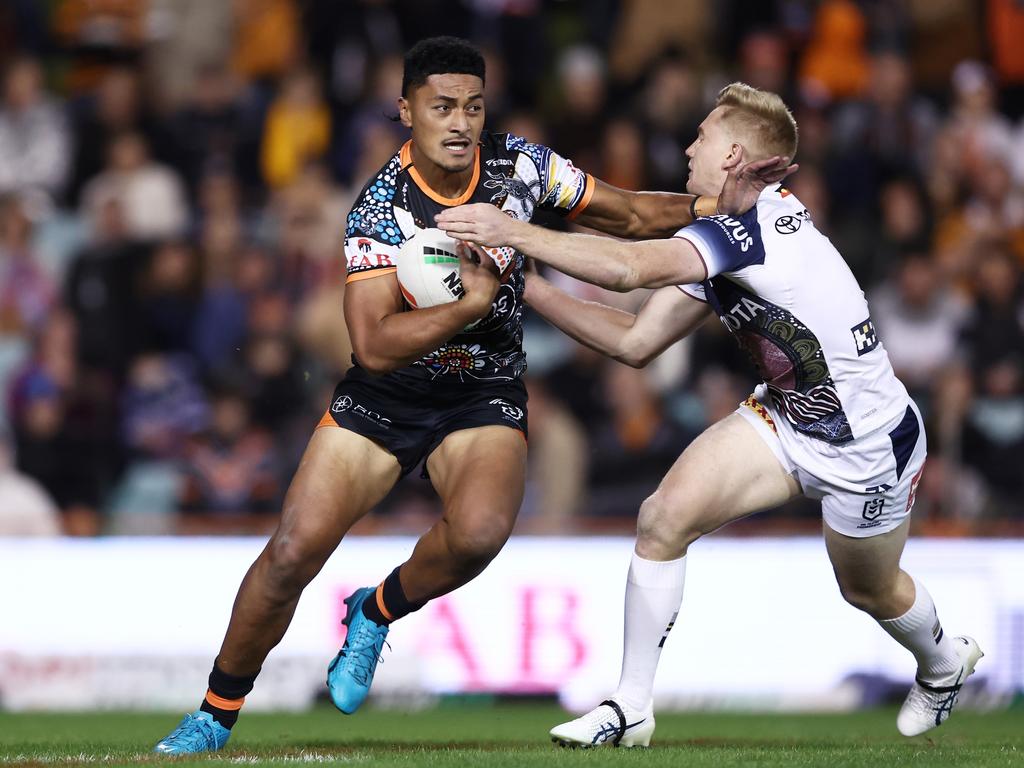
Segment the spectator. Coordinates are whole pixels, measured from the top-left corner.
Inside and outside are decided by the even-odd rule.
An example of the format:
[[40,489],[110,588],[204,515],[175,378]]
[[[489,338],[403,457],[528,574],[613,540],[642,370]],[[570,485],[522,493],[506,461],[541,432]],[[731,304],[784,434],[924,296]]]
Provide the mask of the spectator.
[[147,349],[168,352],[189,352],[195,339],[193,329],[200,296],[200,270],[195,249],[185,241],[171,240],[158,244],[139,280],[136,314],[137,331],[140,345]]
[[319,92],[319,83],[311,70],[295,70],[282,83],[279,94],[271,106],[268,114],[262,146],[261,165],[266,183],[278,189],[293,181],[307,162],[321,159],[327,149],[331,131],[330,114]]
[[116,198],[124,213],[127,235],[135,240],[151,240],[178,236],[184,233],[188,218],[183,186],[180,177],[171,169],[155,162],[150,158],[148,145],[141,133],[130,132],[120,134],[110,142],[105,169],[86,184],[83,193],[83,211],[94,228],[101,208],[112,198]]
[[185,452],[183,464],[185,478],[180,508],[183,512],[215,516],[269,513],[277,509],[282,491],[278,462],[270,434],[250,424],[247,402],[239,393],[221,392],[212,399],[209,428],[189,440]]
[[147,39],[147,0],[59,0],[53,18],[54,29],[57,37],[71,54],[71,65],[67,78],[72,92],[81,92],[93,88],[111,67],[127,64],[133,65],[138,62]]
[[296,62],[299,40],[299,17],[294,0],[233,0],[235,36],[232,60],[232,69],[247,80],[271,80],[281,76]]
[[558,77],[558,101],[551,109],[551,135],[554,149],[581,168],[598,168],[600,161],[598,151],[601,144],[602,116],[606,106],[607,90],[604,57],[597,51],[589,47],[579,46],[568,49],[560,56],[557,69]]
[[41,327],[54,303],[56,290],[51,278],[38,264],[30,242],[32,224],[26,215],[22,201],[16,195],[0,199],[0,334],[12,336],[29,335]]
[[74,256],[67,273],[64,294],[65,304],[74,316],[78,326],[78,359],[85,369],[109,372],[118,382],[123,381],[129,356],[139,344],[138,303],[135,296],[136,286],[148,255],[147,247],[128,239],[127,225],[120,200],[112,196],[98,210],[91,242]]
[[12,460],[12,447],[6,431],[0,438],[0,537],[11,536],[55,536],[61,532],[60,518],[56,504],[43,487],[34,479],[16,469]]
[[[654,491],[660,479],[669,469],[681,451],[694,437],[666,413],[645,372],[617,363],[606,363],[602,375],[605,397],[611,412],[609,420],[597,426],[591,443],[588,512],[595,516],[633,517],[642,501]],[[733,410],[738,402],[733,398]]]
[[39,62],[30,58],[19,58],[10,64],[4,76],[2,100],[0,104],[0,193],[21,192],[42,192],[56,198],[62,191],[68,180],[72,145],[72,138],[61,106],[49,98],[43,89],[43,74]]
[[259,145],[263,124],[263,109],[257,101],[245,97],[244,83],[223,64],[212,63],[202,66],[196,74],[195,83],[181,107],[170,118],[166,148],[162,151],[182,174],[189,190],[194,198],[202,180],[212,173],[224,173],[238,180],[242,188],[241,199],[256,198],[255,192],[262,188],[262,179],[259,170]]
[[684,151],[697,134],[697,128],[703,117],[700,88],[702,83],[690,62],[680,55],[672,54],[659,60],[647,78],[647,83],[641,95],[641,110],[644,122],[646,153],[646,164],[650,178],[650,187],[659,190],[684,192],[688,170]]
[[911,252],[904,257],[892,278],[871,294],[869,302],[873,321],[880,339],[898,376],[913,393],[924,393],[928,391],[939,371],[952,359],[966,312],[965,306],[947,287],[934,261],[926,254]]
[[145,459],[177,460],[182,456],[186,440],[206,429],[209,418],[209,407],[198,381],[195,368],[189,358],[181,355],[164,355],[153,352],[146,352],[138,356],[132,363],[123,397],[121,431],[125,445],[133,457]]
[[833,122],[833,141],[835,156],[829,176],[842,186],[842,197],[847,207],[861,212],[874,201],[880,179],[892,172],[908,169],[924,169],[931,140],[937,128],[937,116],[931,104],[913,92],[911,74],[908,61],[902,54],[891,50],[876,53],[872,56],[868,90],[864,98],[838,105]]
[[76,148],[74,165],[68,198],[71,204],[78,204],[82,188],[91,179],[102,171],[109,145],[119,135],[126,132],[139,131],[147,136],[152,136],[152,127],[143,112],[138,73],[130,67],[117,67],[107,72],[99,82],[94,92],[82,97],[73,108]]
[[[804,50],[800,66],[800,87],[802,98],[811,104],[824,104],[859,97],[868,83],[868,60],[866,48],[867,21],[856,3],[846,0],[826,0],[816,11],[812,36]],[[801,132],[804,126],[801,120]]]

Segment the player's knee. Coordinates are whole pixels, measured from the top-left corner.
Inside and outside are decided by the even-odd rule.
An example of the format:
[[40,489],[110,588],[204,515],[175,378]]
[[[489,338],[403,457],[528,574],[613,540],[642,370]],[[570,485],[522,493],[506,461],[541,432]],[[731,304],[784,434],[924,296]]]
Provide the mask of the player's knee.
[[872,588],[866,585],[838,582],[843,599],[852,606],[871,615],[875,615],[882,611],[887,596],[884,591]]
[[511,526],[489,515],[482,515],[477,519],[463,520],[457,525],[449,524],[446,537],[449,551],[456,560],[469,566],[485,565],[493,559],[503,547],[511,532]]
[[319,554],[319,548],[312,538],[293,534],[278,534],[273,537],[267,547],[268,573],[271,587],[275,592],[287,596],[293,596],[305,587],[322,567],[323,561]]
[[664,494],[656,492],[642,503],[638,517],[636,552],[642,557],[661,560],[678,558],[685,554],[687,547],[702,534],[695,515],[691,514],[685,504],[674,504],[671,499]]

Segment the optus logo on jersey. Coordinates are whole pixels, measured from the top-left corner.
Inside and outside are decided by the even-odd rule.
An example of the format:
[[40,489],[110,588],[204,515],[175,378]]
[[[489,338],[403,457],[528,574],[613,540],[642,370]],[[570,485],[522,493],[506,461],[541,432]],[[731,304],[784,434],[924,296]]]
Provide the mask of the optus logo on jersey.
[[754,241],[743,222],[726,215],[716,215],[708,218],[716,223],[725,232],[732,242],[739,245],[741,251],[745,253],[753,246]]

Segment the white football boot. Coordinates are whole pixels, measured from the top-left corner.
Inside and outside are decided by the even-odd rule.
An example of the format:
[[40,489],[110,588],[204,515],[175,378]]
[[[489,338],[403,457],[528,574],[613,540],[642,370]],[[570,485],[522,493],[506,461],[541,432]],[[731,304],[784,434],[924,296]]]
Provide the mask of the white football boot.
[[574,748],[579,747],[586,748],[598,746],[648,747],[655,728],[655,721],[652,704],[642,711],[633,710],[610,699],[603,702],[593,710],[577,719],[559,725],[550,730],[552,741],[560,746]]
[[926,682],[916,679],[897,717],[897,726],[900,733],[907,737],[919,735],[944,723],[948,718],[955,706],[960,689],[968,676],[972,674],[979,659],[984,655],[976,641],[969,637],[954,637],[952,641],[961,659],[959,668],[945,678],[932,682]]

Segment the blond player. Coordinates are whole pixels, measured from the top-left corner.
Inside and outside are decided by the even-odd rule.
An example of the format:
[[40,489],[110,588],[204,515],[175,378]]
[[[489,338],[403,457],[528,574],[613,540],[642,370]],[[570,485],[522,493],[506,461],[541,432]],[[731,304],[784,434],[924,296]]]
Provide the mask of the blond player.
[[[491,206],[463,206],[440,213],[436,224],[456,238],[487,246],[510,246],[565,273],[612,290],[656,288],[637,315],[570,297],[536,275],[529,277],[525,299],[548,320],[581,343],[639,368],[715,313],[751,358],[764,382],[735,412],[706,430],[683,453],[639,512],[637,539],[626,586],[624,658],[618,691],[588,714],[551,730],[553,738],[564,745],[648,745],[654,730],[652,688],[661,647],[680,607],[688,546],[700,537],[734,520],[802,495],[821,500],[826,548],[844,599],[871,616],[917,659],[917,678],[896,720],[900,732],[911,737],[942,724],[953,709],[960,688],[982,654],[974,639],[946,634],[926,587],[899,567],[914,497],[927,452],[920,413],[894,372],[872,324],[863,292],[837,250],[815,227],[810,212],[785,187],[770,186],[746,214],[704,216],[669,238],[628,243],[595,236],[551,232],[499,213]],[[797,124],[779,96],[736,83],[724,88],[687,152],[690,194],[711,195],[722,189],[728,165],[773,156],[794,157],[797,145]]]

